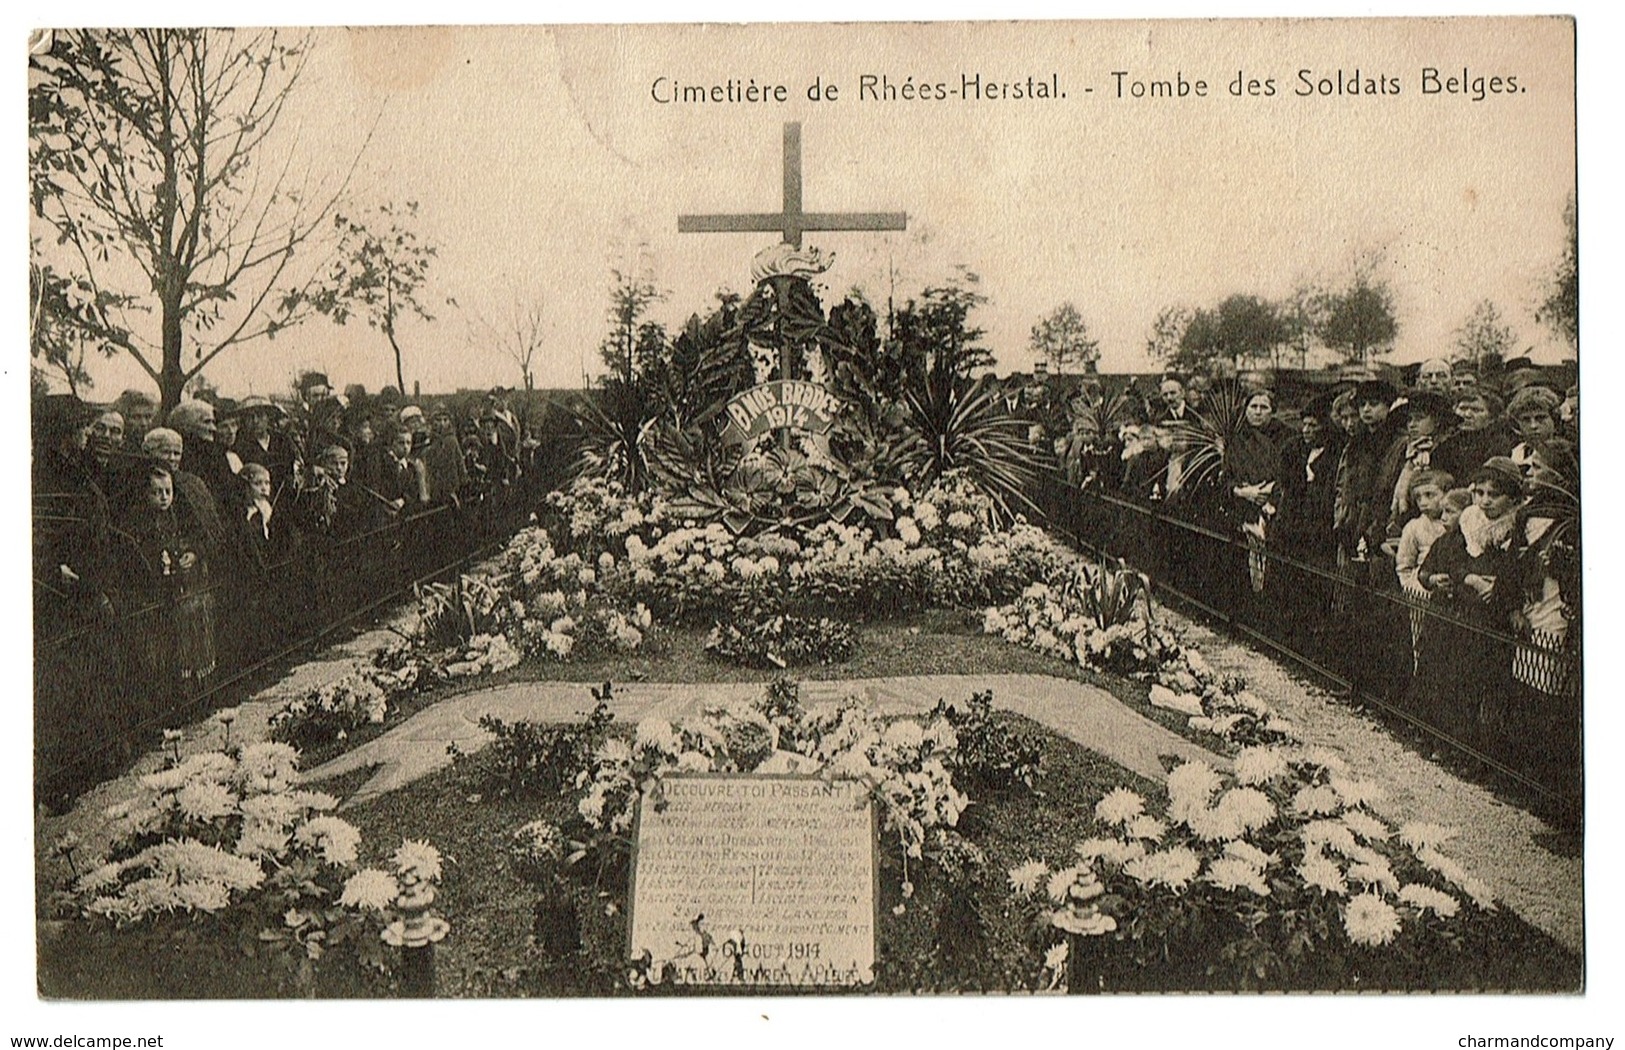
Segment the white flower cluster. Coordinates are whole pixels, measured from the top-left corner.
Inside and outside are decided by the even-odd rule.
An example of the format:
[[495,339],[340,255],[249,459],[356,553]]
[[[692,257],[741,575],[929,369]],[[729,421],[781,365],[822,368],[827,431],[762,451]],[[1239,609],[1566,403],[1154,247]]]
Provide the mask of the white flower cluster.
[[368,667],[360,669],[289,700],[269,719],[269,732],[273,739],[284,742],[293,741],[308,744],[343,738],[361,725],[383,723],[389,710],[390,694],[379,679],[397,681],[395,674]]
[[[1368,808],[1376,788],[1352,777],[1340,757],[1323,749],[1278,744],[1246,746],[1236,756],[1233,775],[1196,761],[1182,763],[1168,774],[1166,821],[1148,812],[1145,798],[1128,788],[1114,788],[1095,803],[1093,817],[1106,833],[1077,844],[1078,863],[1055,870],[1031,859],[1009,871],[1009,885],[1019,896],[1032,897],[1042,888],[1058,903],[1080,878],[1100,877],[1109,891],[1150,896],[1142,906],[1153,906],[1159,893],[1184,895],[1200,885],[1258,906],[1287,889],[1287,907],[1301,907],[1296,901],[1329,901],[1341,919],[1342,932],[1350,944],[1367,947],[1386,946],[1423,915],[1440,921],[1456,919],[1463,911],[1455,889],[1481,909],[1494,909],[1493,897],[1487,886],[1438,850],[1455,835],[1454,829],[1418,822],[1395,829]],[[1410,881],[1402,881],[1398,869],[1409,863]]]
[[784,745],[793,743],[809,769],[863,782],[881,807],[883,828],[894,834],[907,856],[919,858],[932,831],[955,826],[969,799],[954,786],[949,768],[959,742],[951,724],[941,717],[924,724],[905,718],[885,723],[856,696],[841,702],[814,706],[786,733],[754,706],[736,705],[705,708],[697,716],[676,724],[654,718],[638,723],[632,744],[611,737],[600,747],[577,785],[586,789],[577,811],[595,829],[620,834],[631,829],[634,804],[651,779],[669,773],[750,772]]
[[[984,610],[983,633],[998,635],[1007,641],[1081,666],[1135,673],[1153,670],[1177,648],[1168,630],[1147,620],[1145,602],[1102,603],[1101,574],[1112,570],[1096,567],[1073,556],[1062,581],[1054,585],[1042,582],[1030,583],[1013,602]],[[1009,546],[1012,551],[1032,549],[1022,526],[1012,531]]]
[[445,669],[450,677],[473,677],[488,673],[497,673],[518,666],[522,658],[504,634],[479,634],[472,637],[460,654],[461,659],[448,664]]
[[298,898],[310,889],[309,879],[348,877],[338,903],[346,907],[384,908],[395,898],[381,878],[363,871],[349,874],[358,860],[360,830],[332,813],[339,801],[329,794],[295,789],[298,753],[286,744],[267,742],[247,746],[237,758],[219,751],[197,754],[168,769],[139,778],[140,796],[109,808],[114,833],[109,856],[77,880],[73,887],[86,914],[106,917],[123,926],[178,912],[218,912],[271,885],[284,871],[307,871],[294,884],[277,883],[276,894]]

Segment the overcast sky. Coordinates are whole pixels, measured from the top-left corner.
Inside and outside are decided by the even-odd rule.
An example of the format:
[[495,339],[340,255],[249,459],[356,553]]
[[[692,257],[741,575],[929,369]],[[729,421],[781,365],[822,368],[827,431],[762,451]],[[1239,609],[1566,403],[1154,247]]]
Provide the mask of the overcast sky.
[[[802,120],[807,209],[908,212],[906,233],[811,233],[807,242],[836,252],[825,305],[855,286],[880,304],[892,290],[900,301],[965,266],[980,274],[990,302],[980,318],[1003,371],[1031,367],[1028,332],[1042,313],[1071,300],[1100,339],[1103,371],[1146,369],[1146,329],[1164,304],[1208,305],[1233,292],[1282,297],[1303,279],[1344,280],[1359,256],[1382,252],[1401,326],[1393,361],[1444,353],[1476,301],[1492,298],[1537,356],[1554,360],[1562,350],[1532,313],[1562,247],[1561,208],[1574,186],[1572,40],[1565,20],[1226,24],[1222,23],[930,24],[878,26],[489,28],[325,30],[284,124],[300,166],[318,174],[341,171],[377,120],[351,189],[357,202],[420,201],[420,234],[440,247],[429,291],[437,320],[401,326],[408,378],[428,391],[517,382],[517,367],[473,334],[477,318],[501,318],[518,301],[542,303],[548,342],[537,371],[541,386],[577,386],[604,332],[610,266],[641,250],[651,278],[670,295],[651,314],[674,327],[723,287],[749,292],[749,259],[773,234],[677,234],[678,213],[778,210],[782,122]],[[380,333],[319,320],[277,340],[230,352],[207,371],[227,394],[284,390],[294,369],[312,366],[373,389],[393,378],[392,357]],[[859,97],[864,74],[960,88],[966,75],[1003,83],[1058,79],[1064,99],[875,101]],[[690,85],[785,84],[785,103],[656,103],[650,89],[659,76]],[[1516,77],[1520,93],[1485,98],[1420,93],[1422,68]],[[1396,78],[1399,94],[1298,97],[1300,68],[1322,77]],[[1126,94],[1136,79],[1191,83],[1186,99],[1118,98],[1117,70]],[[127,361],[96,365],[97,393],[109,396],[142,377]],[[1275,97],[1234,99],[1228,89],[1235,76],[1275,80]],[[813,79],[840,87],[836,103],[807,101]]]

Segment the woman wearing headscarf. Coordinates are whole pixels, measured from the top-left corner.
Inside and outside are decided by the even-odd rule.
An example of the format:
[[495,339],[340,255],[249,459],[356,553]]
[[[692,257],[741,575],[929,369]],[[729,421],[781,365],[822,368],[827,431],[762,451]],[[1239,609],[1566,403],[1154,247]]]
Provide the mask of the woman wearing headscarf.
[[1524,478],[1515,463],[1506,457],[1494,457],[1471,475],[1472,505],[1463,511],[1455,527],[1436,540],[1422,564],[1417,578],[1442,616],[1429,616],[1420,638],[1415,700],[1436,727],[1459,741],[1479,745],[1495,743],[1504,723],[1507,700],[1512,691],[1511,648],[1506,639],[1514,612],[1524,601],[1517,568],[1518,512],[1524,497]]
[[1233,521],[1245,538],[1249,552],[1248,575],[1254,592],[1261,592],[1264,587],[1266,526],[1278,508],[1282,478],[1282,455],[1273,427],[1274,397],[1268,390],[1256,390],[1247,395],[1241,416],[1234,424],[1224,451],[1223,466],[1225,482],[1231,496],[1230,508]]

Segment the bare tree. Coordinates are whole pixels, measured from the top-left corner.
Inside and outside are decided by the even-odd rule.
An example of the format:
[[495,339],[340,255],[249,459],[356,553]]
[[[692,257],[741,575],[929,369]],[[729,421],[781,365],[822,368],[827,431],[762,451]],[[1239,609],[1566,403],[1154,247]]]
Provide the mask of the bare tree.
[[349,178],[329,189],[293,172],[297,151],[271,138],[308,60],[311,40],[276,30],[115,29],[59,32],[30,59],[30,178],[33,221],[56,235],[40,248],[55,252],[48,262],[86,285],[88,298],[108,315],[93,339],[130,355],[157,384],[165,408],[177,403],[188,380],[226,350],[275,333],[307,316],[310,308],[291,263],[324,224]]
[[543,304],[538,300],[527,300],[520,293],[515,292],[507,312],[500,321],[493,321],[483,316],[477,317],[471,332],[471,337],[499,351],[519,367],[526,391],[534,390],[533,363],[545,340],[544,315]]

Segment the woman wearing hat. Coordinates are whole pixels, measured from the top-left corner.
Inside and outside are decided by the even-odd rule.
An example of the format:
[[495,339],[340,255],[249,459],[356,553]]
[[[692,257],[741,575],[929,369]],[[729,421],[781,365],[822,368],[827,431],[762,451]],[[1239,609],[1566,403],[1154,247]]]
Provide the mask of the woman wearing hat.
[[1516,464],[1506,457],[1494,457],[1471,475],[1472,506],[1463,511],[1455,527],[1436,540],[1421,566],[1417,581],[1429,592],[1432,606],[1447,616],[1428,616],[1419,640],[1414,699],[1427,720],[1454,739],[1477,745],[1496,743],[1504,725],[1506,704],[1513,688],[1511,672],[1512,648],[1506,640],[1513,613],[1523,601],[1517,572],[1518,510],[1524,498],[1524,480]]
[[254,395],[243,399],[237,411],[243,426],[236,443],[236,450],[243,463],[258,463],[266,467],[272,477],[273,504],[280,493],[293,487],[297,455],[292,443],[286,435],[274,427],[274,423],[286,418],[285,410],[262,396]]
[[1409,496],[1411,481],[1420,472],[1436,468],[1434,458],[1438,445],[1444,439],[1453,415],[1449,400],[1431,392],[1419,391],[1410,395],[1406,408],[1404,432],[1387,451],[1378,475],[1376,498],[1386,501],[1385,533],[1376,542],[1398,538],[1406,523],[1418,513]]

